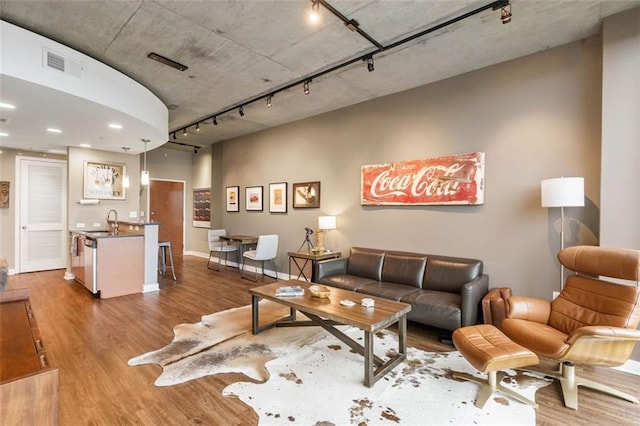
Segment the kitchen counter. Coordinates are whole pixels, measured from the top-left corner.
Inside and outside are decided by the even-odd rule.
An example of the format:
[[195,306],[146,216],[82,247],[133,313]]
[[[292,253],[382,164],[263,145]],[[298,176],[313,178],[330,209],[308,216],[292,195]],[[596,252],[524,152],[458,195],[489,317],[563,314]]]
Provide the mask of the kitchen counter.
[[120,232],[116,234],[110,231],[93,230],[89,231],[72,231],[72,250],[71,265],[76,279],[86,287],[89,291],[103,299],[142,292],[144,286],[145,262],[145,242],[144,234],[138,233]]
[[87,237],[92,239],[105,238],[109,238],[132,237],[143,236],[143,232],[120,232],[116,233],[112,231],[108,230],[93,230],[89,231],[79,230],[75,230],[70,232],[80,235],[83,235]]

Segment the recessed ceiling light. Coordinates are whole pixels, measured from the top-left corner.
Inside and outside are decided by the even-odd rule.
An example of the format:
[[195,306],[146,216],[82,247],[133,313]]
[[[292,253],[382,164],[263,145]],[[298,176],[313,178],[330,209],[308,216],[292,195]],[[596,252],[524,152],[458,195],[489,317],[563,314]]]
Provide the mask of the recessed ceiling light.
[[59,129],[55,128],[48,128],[46,129],[48,132],[55,133],[61,133],[63,132]]
[[86,148],[92,147],[91,146],[91,145],[86,143],[82,143],[78,145],[81,147]]
[[119,124],[115,123],[112,123],[108,124],[108,127],[115,129],[122,129],[123,126]]
[[0,132],[0,137],[8,137],[9,135],[9,134],[4,132]]
[[0,108],[11,109],[15,109],[15,107],[14,105],[2,102],[0,102]]

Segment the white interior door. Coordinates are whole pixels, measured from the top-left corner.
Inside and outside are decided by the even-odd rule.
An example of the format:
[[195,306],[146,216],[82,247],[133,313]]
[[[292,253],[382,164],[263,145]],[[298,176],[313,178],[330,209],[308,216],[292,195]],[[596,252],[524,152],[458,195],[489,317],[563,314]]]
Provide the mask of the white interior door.
[[66,216],[66,161],[31,158],[18,158],[20,175],[18,188],[19,198],[19,212],[16,216],[19,220],[17,232],[19,233],[19,272],[29,272],[65,268],[67,255]]

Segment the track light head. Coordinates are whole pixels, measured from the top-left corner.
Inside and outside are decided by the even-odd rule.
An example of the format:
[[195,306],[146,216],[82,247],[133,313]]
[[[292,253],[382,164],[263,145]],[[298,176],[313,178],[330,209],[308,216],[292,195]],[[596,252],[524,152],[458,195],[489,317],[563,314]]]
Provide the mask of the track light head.
[[309,85],[311,81],[312,80],[308,80],[304,82],[303,87],[303,91],[305,95],[309,95],[310,93],[310,89]]
[[216,115],[215,117],[214,115],[212,119],[213,125],[216,125],[217,127],[218,123]]
[[508,4],[501,8],[501,20],[503,24],[506,24],[511,22],[512,16],[511,10],[511,6],[512,5]]
[[244,111],[243,106],[240,106],[238,110],[240,116],[243,117],[245,115]]
[[187,130],[185,127],[183,130],[183,134],[182,132],[183,136],[185,136],[186,138],[187,134]]
[[198,122],[196,125],[196,132],[200,132],[200,127]]
[[176,137],[176,132],[173,132],[172,136],[173,140],[174,140],[178,139]]
[[367,68],[369,72],[375,71],[374,62],[373,56],[369,56],[371,57],[367,58]]
[[272,95],[269,95],[267,98],[266,104],[267,108],[271,108],[272,104]]
[[312,0],[312,3],[311,10],[308,16],[309,16],[309,20],[313,23],[315,23],[319,22],[320,18],[320,1],[318,0]]
[[195,146],[194,149],[194,154],[198,154],[199,147],[197,146]]

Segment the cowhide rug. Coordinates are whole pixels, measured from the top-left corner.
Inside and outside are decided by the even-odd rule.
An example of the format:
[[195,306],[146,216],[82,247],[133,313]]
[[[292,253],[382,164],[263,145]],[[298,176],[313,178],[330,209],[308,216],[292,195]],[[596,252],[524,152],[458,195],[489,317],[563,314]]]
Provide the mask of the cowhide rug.
[[[482,376],[457,352],[440,353],[423,351],[409,346],[407,359],[369,389],[363,385],[364,369],[363,358],[319,327],[291,327],[270,329],[256,336],[251,333],[251,306],[246,306],[203,317],[200,323],[175,326],[175,340],[164,348],[131,359],[128,365],[159,364],[164,370],[155,382],[156,386],[168,386],[209,375],[228,372],[241,372],[261,383],[239,382],[230,385],[222,392],[226,396],[239,398],[257,412],[261,424],[341,425],[406,424],[535,424],[535,409],[497,393],[479,410],[474,404],[479,385],[470,382],[455,380],[450,375],[455,370]],[[523,373],[506,370],[505,384],[534,399],[535,391],[550,382]],[[377,334],[375,344],[376,353],[383,358],[397,350],[396,334],[386,332]],[[276,304],[262,301],[260,312],[264,322],[288,315],[288,309]],[[344,331],[354,338],[361,339],[363,332],[344,326]]]

